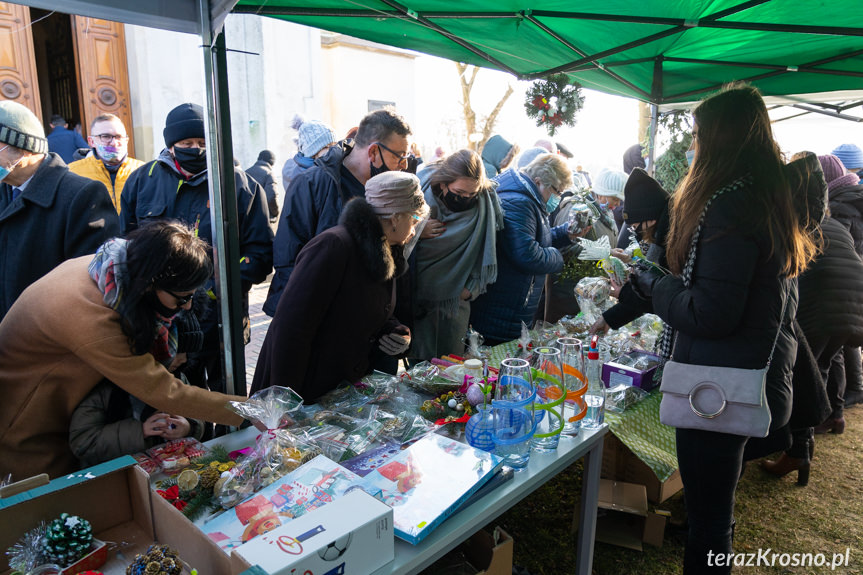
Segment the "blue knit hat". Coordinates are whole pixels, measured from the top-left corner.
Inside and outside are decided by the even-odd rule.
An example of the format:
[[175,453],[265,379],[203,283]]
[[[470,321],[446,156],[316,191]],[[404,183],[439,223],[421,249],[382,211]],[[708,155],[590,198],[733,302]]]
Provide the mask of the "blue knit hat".
[[332,129],[322,122],[314,120],[310,120],[302,123],[298,129],[298,149],[301,154],[308,158],[312,158],[328,145],[338,142]]
[[846,169],[853,171],[863,168],[863,152],[856,144],[842,144],[833,150],[831,154],[839,158]]

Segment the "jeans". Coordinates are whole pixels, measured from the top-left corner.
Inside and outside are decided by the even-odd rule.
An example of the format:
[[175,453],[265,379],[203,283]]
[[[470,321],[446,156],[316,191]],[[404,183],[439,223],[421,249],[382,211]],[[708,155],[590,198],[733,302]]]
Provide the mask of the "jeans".
[[726,567],[727,561],[722,562],[723,567],[717,567],[716,554],[731,554],[734,522],[733,512],[736,489],[742,467],[744,449],[748,438],[729,434],[678,428],[676,432],[677,452],[689,522],[689,530],[684,559],[684,575],[715,574],[726,574],[731,572],[731,566]]

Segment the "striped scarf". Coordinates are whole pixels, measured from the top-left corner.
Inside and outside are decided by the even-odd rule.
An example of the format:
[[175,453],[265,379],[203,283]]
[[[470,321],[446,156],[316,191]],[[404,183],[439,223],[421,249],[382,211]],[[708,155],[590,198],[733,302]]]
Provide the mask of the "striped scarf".
[[[88,267],[89,275],[96,283],[103,294],[103,302],[116,312],[119,308],[124,296],[124,291],[127,286],[127,271],[126,267],[127,245],[127,240],[120,238],[114,238],[101,245]],[[156,334],[150,352],[156,360],[166,366],[170,365],[177,352],[178,339],[176,326],[172,325],[173,318],[165,318],[157,313],[155,318],[156,326]]]

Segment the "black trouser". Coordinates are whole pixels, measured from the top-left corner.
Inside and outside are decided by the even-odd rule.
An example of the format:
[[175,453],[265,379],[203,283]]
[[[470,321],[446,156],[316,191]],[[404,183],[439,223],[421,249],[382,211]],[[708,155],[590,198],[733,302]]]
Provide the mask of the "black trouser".
[[846,381],[846,391],[857,390],[863,389],[863,365],[861,365],[861,351],[860,347],[847,345],[843,347],[843,352],[845,361]]
[[677,428],[676,433],[678,462],[684,486],[684,492],[689,524],[689,530],[684,559],[684,575],[711,574],[726,574],[731,572],[731,566],[726,567],[727,561],[721,560],[723,567],[717,567],[717,555],[731,553],[734,522],[734,496],[742,467],[744,449],[748,438],[741,436],[706,431]]

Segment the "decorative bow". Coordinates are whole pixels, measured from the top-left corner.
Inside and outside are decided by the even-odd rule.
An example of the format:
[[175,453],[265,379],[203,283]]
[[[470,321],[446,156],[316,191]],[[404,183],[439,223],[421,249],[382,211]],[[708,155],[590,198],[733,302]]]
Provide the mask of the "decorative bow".
[[157,490],[157,493],[172,504],[176,508],[181,511],[189,504],[180,498],[178,485],[174,485],[166,490]]

